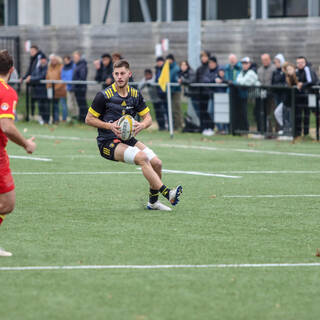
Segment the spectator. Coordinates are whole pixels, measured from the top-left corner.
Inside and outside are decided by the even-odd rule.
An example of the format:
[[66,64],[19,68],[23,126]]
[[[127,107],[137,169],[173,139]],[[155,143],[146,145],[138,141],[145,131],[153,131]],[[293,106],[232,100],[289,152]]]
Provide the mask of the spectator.
[[39,82],[46,79],[47,69],[47,60],[45,55],[41,54],[39,57],[40,59],[40,63],[33,70],[31,74],[26,81],[30,82],[33,87],[33,95],[34,99],[38,102],[39,114],[40,118],[39,119],[39,124],[48,124],[50,119],[50,109],[49,102],[47,96],[47,92],[46,85]]
[[[218,84],[227,84],[230,82],[225,79],[225,70],[223,67],[219,67],[218,71],[218,75],[215,81]],[[229,131],[229,124],[225,123],[216,123],[217,128],[219,133],[222,134],[227,134]],[[228,89],[227,87],[218,87],[214,89],[216,93],[226,93]]]
[[[275,107],[274,103],[274,99],[269,88],[266,92],[265,97],[259,98],[257,99],[254,111],[255,119],[257,123],[258,131],[261,132],[261,131],[268,132],[272,133],[272,121]],[[273,73],[277,68],[273,65],[269,54],[265,53],[261,55],[261,61],[262,65],[258,69],[258,78],[262,86],[271,86],[272,82],[272,77]],[[265,115],[261,120],[261,114]]]
[[[208,104],[209,98],[208,89],[204,87],[199,87],[195,90],[197,90],[197,99],[199,114],[201,132],[205,135],[209,136],[214,134],[213,129],[213,124],[208,113]],[[195,83],[206,83],[206,77],[209,69],[208,65],[210,53],[206,51],[202,51],[200,56],[201,62],[201,66],[197,68],[196,72]]]
[[[279,135],[283,135],[287,136],[291,133],[290,112],[292,104],[292,92],[288,90],[283,91],[281,103],[278,106],[275,111],[275,116],[281,128],[281,129],[278,133]],[[286,87],[292,87],[298,85],[298,79],[297,81],[295,66],[292,64],[284,62],[282,68],[284,74],[285,82]]]
[[[181,87],[179,86],[172,86],[171,89],[172,104],[173,122],[174,130],[177,130],[182,129],[183,124],[183,120],[181,108]],[[170,82],[173,83],[178,83],[180,70],[177,64],[176,64],[174,56],[170,54],[166,57],[169,61],[170,65]]]
[[[247,108],[248,92],[245,88],[241,88],[237,90],[238,96],[238,109],[235,115],[235,130],[244,131],[249,131],[249,126],[247,114]],[[245,57],[241,60],[242,66],[242,70],[239,74],[236,81],[237,84],[243,86],[254,86],[259,85],[258,77],[255,71],[251,67],[251,61],[249,57]]]
[[179,78],[178,81],[180,85],[184,85],[184,95],[188,97],[192,97],[194,89],[191,87],[188,86],[195,80],[195,73],[193,69],[190,66],[187,60],[183,60],[180,64]]
[[[38,46],[34,45],[32,45],[30,49],[30,59],[28,69],[26,73],[22,79],[20,79],[21,84],[24,80],[29,84],[31,76],[32,72],[36,69],[36,67],[40,65],[40,60],[41,58],[44,54],[39,50]],[[34,118],[35,112],[35,103],[38,99],[34,97],[35,92],[33,87],[31,87],[30,95],[31,97],[31,117]]]
[[[72,84],[67,84],[66,87],[67,92],[66,99],[62,97],[60,101],[63,107],[67,106],[68,113],[71,117],[72,118],[77,118],[78,116],[78,110],[77,103],[74,92],[70,91],[72,90]],[[63,61],[64,65],[61,72],[61,79],[64,81],[72,81],[75,65],[69,55],[65,56],[64,55]]]
[[[87,112],[87,106],[86,97],[87,85],[85,84],[73,84],[72,89],[74,91],[78,106],[79,110],[79,121],[84,122]],[[73,54],[73,60],[75,64],[75,67],[72,80],[75,81],[86,81],[87,79],[87,74],[88,72],[87,67],[87,63],[85,59],[81,57],[81,53],[79,51],[75,51]]]
[[197,113],[199,113],[198,106],[196,99],[197,95],[196,91],[194,87],[190,86],[195,80],[195,72],[190,66],[187,60],[183,60],[180,64],[179,81],[178,79],[179,84],[183,86],[185,96],[190,98],[191,104],[193,110],[189,110],[190,104],[188,107],[188,114],[184,120],[185,124],[184,122],[185,128],[184,126],[183,132],[200,132],[200,128],[197,123],[193,116],[194,114],[198,119]]
[[151,69],[145,69],[144,72],[144,77],[139,83],[138,88],[141,90],[145,88],[145,86],[148,90],[148,93],[154,107],[155,115],[158,125],[160,131],[165,130],[165,127],[163,122],[164,114],[163,114],[161,101],[158,95],[157,88],[155,84],[155,77],[154,77]]
[[[298,94],[296,100],[296,104],[297,106],[295,114],[295,120],[296,128],[295,132],[296,136],[300,136],[302,129],[302,123],[303,121],[304,136],[310,135],[309,134],[310,110],[308,106],[308,92],[311,86],[317,83],[318,79],[315,71],[311,68],[311,64],[309,63],[305,57],[301,56],[296,59],[296,63],[297,67],[296,74],[298,81],[297,86],[298,90]],[[304,116],[301,116],[303,112]]]
[[[167,94],[161,90],[160,86],[157,86],[157,92],[158,98],[157,102],[154,106],[158,124],[159,126],[159,130],[166,130],[168,114],[167,101]],[[164,59],[161,57],[157,57],[156,61],[155,72],[155,81],[157,84],[164,64]]]
[[112,73],[113,71],[112,59],[110,55],[111,54],[106,53],[101,56],[101,60],[95,60],[94,63],[96,70],[95,81],[103,83],[102,84],[102,89],[106,88],[114,82]]
[[[58,124],[59,122],[59,102],[60,98],[66,98],[66,85],[62,83],[54,83],[56,84],[47,83],[47,88],[50,92],[51,89],[53,94],[52,96],[53,106],[53,123]],[[63,67],[62,58],[54,54],[49,55],[49,61],[47,73],[46,78],[48,80],[61,80],[61,72]],[[65,104],[62,111],[62,120],[65,121],[67,120],[68,110]]]
[[[208,83],[216,83],[216,79],[218,78],[218,73],[219,67],[216,56],[211,56],[209,59],[208,66],[208,70],[205,76],[205,82]],[[212,121],[212,128],[214,128],[214,92],[216,92],[216,88],[207,88],[208,89],[207,91],[209,96],[208,105],[208,113]],[[205,135],[210,136],[214,134],[214,133],[213,129],[209,128],[202,133]]]
[[238,76],[242,69],[242,65],[240,61],[238,61],[237,56],[234,54],[230,54],[229,57],[229,64],[226,65],[225,72],[225,80],[229,82],[230,83],[236,83],[236,80]]
[[[276,107],[274,111],[274,115],[278,125],[280,129],[277,134],[283,134],[282,125],[283,127],[283,103],[285,99],[287,93],[287,89],[279,89],[277,88],[273,90],[274,94],[275,103]],[[281,54],[277,54],[274,59],[274,64],[276,68],[273,72],[272,77],[272,82],[271,82],[273,86],[285,86],[286,84],[285,74],[282,68],[285,62],[285,57]],[[281,116],[282,121],[279,122],[279,116]]]

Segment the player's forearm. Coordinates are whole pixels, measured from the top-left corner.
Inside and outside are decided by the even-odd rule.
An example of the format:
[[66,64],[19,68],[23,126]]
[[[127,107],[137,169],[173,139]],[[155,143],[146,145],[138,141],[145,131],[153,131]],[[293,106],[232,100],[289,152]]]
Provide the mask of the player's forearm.
[[149,128],[152,124],[152,119],[150,115],[148,114],[142,119],[144,120],[140,123],[143,125],[144,129]]
[[87,124],[93,127],[102,129],[109,130],[111,129],[110,123],[107,123],[95,117],[91,116],[88,114],[85,120],[86,124]]
[[5,124],[7,125],[2,125],[1,128],[4,133],[8,138],[10,140],[20,146],[24,148],[26,148],[27,144],[27,141],[21,134],[15,126],[14,124]]

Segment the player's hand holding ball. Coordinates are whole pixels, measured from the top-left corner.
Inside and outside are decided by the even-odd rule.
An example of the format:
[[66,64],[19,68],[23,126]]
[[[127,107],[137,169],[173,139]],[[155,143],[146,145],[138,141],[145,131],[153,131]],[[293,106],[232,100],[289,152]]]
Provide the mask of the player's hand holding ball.
[[121,133],[120,128],[118,121],[114,121],[116,122],[110,123],[110,130],[112,130],[115,134],[117,136],[120,138],[121,137]]
[[134,123],[134,135],[136,135],[141,131],[144,129],[145,129],[145,127],[143,123],[136,121]]

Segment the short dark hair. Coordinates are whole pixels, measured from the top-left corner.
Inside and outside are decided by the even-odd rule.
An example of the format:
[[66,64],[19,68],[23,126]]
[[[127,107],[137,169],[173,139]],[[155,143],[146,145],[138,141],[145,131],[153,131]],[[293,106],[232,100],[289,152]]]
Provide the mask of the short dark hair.
[[304,56],[298,56],[297,59],[304,59],[307,64],[307,58]]
[[172,54],[168,54],[166,58],[167,59],[169,59],[175,61],[174,55]]
[[103,58],[107,58],[111,59],[111,55],[109,53],[105,53],[101,55],[102,60]]
[[0,53],[0,74],[3,75],[7,75],[10,69],[12,68],[13,64],[13,59],[12,57],[7,50],[1,50]]
[[113,65],[114,69],[117,68],[125,67],[126,69],[130,69],[130,67],[129,62],[123,59],[122,60],[116,61]]
[[39,47],[37,45],[33,45],[29,48],[31,49],[32,48],[38,50],[39,50]]
[[65,59],[71,60],[72,59],[70,55],[66,55],[62,58]]
[[146,69],[145,68],[144,73],[147,73],[152,74],[152,70],[150,69]]

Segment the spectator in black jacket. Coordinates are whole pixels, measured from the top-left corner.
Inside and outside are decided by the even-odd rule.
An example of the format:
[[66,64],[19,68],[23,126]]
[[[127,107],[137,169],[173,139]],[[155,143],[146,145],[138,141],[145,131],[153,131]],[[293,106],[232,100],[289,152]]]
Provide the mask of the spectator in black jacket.
[[[308,106],[308,92],[311,87],[316,84],[318,80],[315,71],[311,68],[311,64],[309,64],[306,58],[301,56],[296,59],[296,63],[297,67],[296,74],[298,82],[297,86],[298,92],[296,99],[296,105],[295,120],[296,126],[295,135],[300,137],[302,130],[302,123],[303,121],[304,136],[310,135],[309,134],[310,110]],[[302,112],[304,114],[302,117]]]
[[[208,110],[208,104],[209,98],[208,89],[204,87],[198,87],[197,90],[198,94],[197,95],[197,101],[199,108],[200,127],[203,134],[209,136],[213,135],[213,124],[207,110]],[[210,53],[206,51],[202,51],[200,57],[201,61],[201,65],[196,71],[195,83],[206,83],[206,78],[209,67],[208,66],[209,61]]]
[[31,73],[29,82],[33,85],[33,97],[38,103],[39,112],[40,116],[39,123],[42,124],[48,124],[50,119],[50,107],[49,102],[47,96],[47,91],[46,84],[40,83],[40,80],[45,80],[47,72],[47,60],[45,55],[41,54],[40,57],[40,62]]
[[96,70],[95,81],[103,83],[102,84],[102,89],[103,89],[107,87],[113,83],[113,76],[112,74],[113,70],[112,59],[110,54],[106,53],[102,55],[100,60],[95,60],[94,63]]
[[[86,97],[87,85],[85,84],[73,84],[72,89],[72,91],[74,91],[79,109],[79,121],[84,122],[87,112],[87,106]],[[87,63],[85,59],[81,57],[81,53],[79,51],[75,51],[73,54],[73,60],[75,64],[75,67],[72,80],[75,81],[86,81],[87,79]]]
[[[40,65],[40,60],[41,58],[44,54],[39,50],[38,46],[34,45],[32,45],[30,49],[30,60],[28,69],[26,73],[23,78],[20,79],[20,82],[26,81],[26,84],[30,82],[31,75],[36,68],[36,67]],[[38,99],[34,97],[34,89],[32,85],[30,94],[31,98],[31,116],[34,117],[35,109],[35,103]]]

